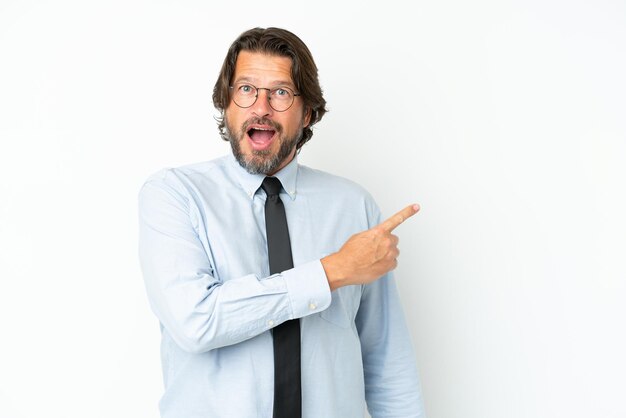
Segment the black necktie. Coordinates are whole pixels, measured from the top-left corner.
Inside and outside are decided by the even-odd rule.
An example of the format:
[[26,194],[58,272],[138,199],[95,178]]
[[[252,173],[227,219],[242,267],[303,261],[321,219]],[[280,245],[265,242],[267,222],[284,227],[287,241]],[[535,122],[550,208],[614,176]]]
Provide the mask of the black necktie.
[[[274,418],[301,418],[301,365],[300,342],[300,324],[299,319],[285,321],[273,329],[274,363]],[[267,237],[270,274],[278,273],[293,268],[293,264],[289,234],[284,206],[279,196],[281,185],[280,181],[274,177],[266,177],[261,186],[266,193],[267,197],[265,204],[266,235]]]

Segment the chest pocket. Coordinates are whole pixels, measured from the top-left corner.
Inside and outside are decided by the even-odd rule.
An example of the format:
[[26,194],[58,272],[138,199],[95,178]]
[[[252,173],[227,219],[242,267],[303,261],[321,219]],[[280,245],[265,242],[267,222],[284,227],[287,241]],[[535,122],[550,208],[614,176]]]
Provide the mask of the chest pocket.
[[338,289],[331,293],[332,300],[330,306],[325,310],[320,313],[321,318],[333,324],[342,328],[349,328],[354,321],[359,306],[361,291],[361,286],[347,286]]

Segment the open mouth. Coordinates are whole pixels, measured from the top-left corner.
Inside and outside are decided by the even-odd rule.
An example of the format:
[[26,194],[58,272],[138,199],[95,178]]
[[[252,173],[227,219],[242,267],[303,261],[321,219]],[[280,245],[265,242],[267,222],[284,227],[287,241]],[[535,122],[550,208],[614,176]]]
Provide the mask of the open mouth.
[[265,149],[269,147],[277,131],[269,127],[264,127],[256,126],[254,127],[250,127],[246,132],[251,144],[254,149]]

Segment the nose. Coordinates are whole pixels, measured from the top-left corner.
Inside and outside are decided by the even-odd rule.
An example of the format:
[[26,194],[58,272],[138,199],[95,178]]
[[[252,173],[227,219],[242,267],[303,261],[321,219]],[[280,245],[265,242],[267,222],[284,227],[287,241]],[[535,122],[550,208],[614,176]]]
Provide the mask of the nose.
[[252,107],[252,111],[255,115],[259,117],[263,117],[271,115],[274,112],[269,103],[269,97],[270,91],[267,89],[258,88],[257,91],[257,98],[255,102]]

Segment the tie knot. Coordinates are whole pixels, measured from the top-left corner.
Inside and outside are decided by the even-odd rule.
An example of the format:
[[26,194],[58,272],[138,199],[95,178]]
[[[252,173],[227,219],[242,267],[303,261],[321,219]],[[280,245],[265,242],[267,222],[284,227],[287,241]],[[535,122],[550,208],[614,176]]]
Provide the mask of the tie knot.
[[263,181],[261,186],[265,193],[269,196],[279,195],[282,186],[280,180],[275,177],[266,177]]

